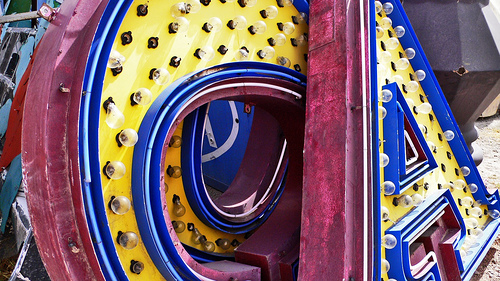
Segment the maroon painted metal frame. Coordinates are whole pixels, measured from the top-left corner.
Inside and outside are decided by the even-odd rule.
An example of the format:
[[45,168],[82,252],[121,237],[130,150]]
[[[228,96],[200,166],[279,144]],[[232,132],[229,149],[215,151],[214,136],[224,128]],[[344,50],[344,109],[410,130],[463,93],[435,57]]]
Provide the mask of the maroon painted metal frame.
[[[324,278],[366,280],[372,280],[373,263],[372,258],[373,244],[371,215],[372,211],[371,192],[372,188],[370,164],[370,145],[363,149],[363,142],[371,143],[369,137],[363,134],[363,123],[371,131],[369,115],[362,113],[370,110],[369,40],[369,1],[350,1],[324,0],[326,1],[311,1],[309,27],[309,56],[304,158],[304,177],[299,280],[323,280]],[[363,158],[367,161],[367,171],[363,170]]]
[[[28,202],[32,226],[41,256],[50,277],[54,280],[104,280],[93,246],[86,221],[81,187],[78,148],[78,124],[80,104],[85,66],[93,37],[101,16],[108,0],[66,0],[51,23],[38,47],[38,55],[35,59],[27,90],[22,137],[23,180],[28,194]],[[61,86],[70,90],[68,94],[59,90]]]

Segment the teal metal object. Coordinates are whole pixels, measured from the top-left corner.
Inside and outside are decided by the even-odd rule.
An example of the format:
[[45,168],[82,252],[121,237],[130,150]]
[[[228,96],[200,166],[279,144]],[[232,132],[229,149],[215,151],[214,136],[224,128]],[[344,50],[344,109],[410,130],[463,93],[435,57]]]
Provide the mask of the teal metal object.
[[22,178],[21,159],[21,154],[12,160],[9,171],[7,175],[6,180],[0,192],[0,208],[2,212],[2,220],[0,228],[1,232],[4,233],[6,225],[7,220],[11,206],[16,196],[20,186]]
[[2,138],[5,134],[7,129],[9,117],[10,109],[12,104],[12,100],[8,99],[4,105],[0,107],[0,138]]

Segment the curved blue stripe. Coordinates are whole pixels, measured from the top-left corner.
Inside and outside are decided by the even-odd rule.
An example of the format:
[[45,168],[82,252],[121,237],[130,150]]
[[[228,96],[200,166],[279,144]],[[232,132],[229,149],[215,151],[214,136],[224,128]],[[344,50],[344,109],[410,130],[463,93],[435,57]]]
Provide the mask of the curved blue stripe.
[[163,144],[168,132],[175,122],[175,118],[185,103],[202,88],[221,80],[237,77],[270,77],[293,81],[298,84],[305,84],[305,76],[290,69],[279,66],[256,62],[237,62],[217,66],[220,71],[195,79],[191,77],[195,77],[204,71],[196,72],[189,76],[185,76],[172,84],[156,99],[146,114],[139,130],[139,142],[135,145],[132,174],[132,191],[137,220],[143,241],[153,261],[159,269],[173,266],[184,278],[197,279],[191,270],[180,257],[172,241],[165,223],[160,199],[160,177],[162,173],[160,167]]
[[[102,89],[102,83],[106,69],[106,64],[114,38],[119,26],[115,22],[121,22],[133,0],[119,0],[109,2],[104,12],[95,35],[90,52],[85,73],[83,88],[86,94],[83,98],[81,107],[82,109],[80,121],[80,157],[83,164],[82,171],[84,177],[82,185],[87,218],[90,232],[94,242],[94,247],[104,275],[107,280],[129,280],[117,255],[113,236],[110,232],[108,224],[102,191],[100,177],[101,170],[98,152],[98,130],[100,110],[100,101]],[[92,92],[99,93],[92,96]]]

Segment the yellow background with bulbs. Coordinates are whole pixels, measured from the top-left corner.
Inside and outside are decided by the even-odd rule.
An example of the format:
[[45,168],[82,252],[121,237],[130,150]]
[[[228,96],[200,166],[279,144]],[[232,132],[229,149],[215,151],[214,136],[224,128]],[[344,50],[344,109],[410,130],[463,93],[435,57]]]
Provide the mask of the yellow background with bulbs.
[[[293,6],[278,7],[276,1],[271,0],[247,1],[247,6],[243,8],[235,1],[226,1],[212,0],[208,6],[201,5],[196,12],[197,2],[185,1],[193,7],[192,12],[183,16],[190,23],[186,31],[182,31],[182,26],[177,33],[169,33],[168,26],[176,19],[171,13],[173,7],[182,1],[150,0],[148,4],[148,12],[146,16],[137,16],[137,6],[147,2],[136,1],[132,4],[120,27],[112,49],[124,57],[122,72],[115,76],[109,68],[103,83],[102,104],[111,96],[117,108],[123,114],[126,120],[120,128],[112,129],[106,123],[106,111],[102,109],[100,118],[99,139],[100,162],[103,167],[107,161],[119,161],[125,164],[126,170],[122,179],[110,180],[103,173],[101,178],[104,197],[107,205],[112,196],[124,196],[131,199],[131,171],[133,152],[133,147],[118,147],[115,137],[121,130],[129,128],[138,131],[142,120],[151,104],[130,106],[130,95],[142,87],[151,91],[153,101],[171,83],[177,79],[196,70],[241,59],[240,49],[245,46],[248,51],[248,56],[242,59],[267,63],[279,64],[278,56],[286,58],[286,66],[306,74],[307,38],[308,27],[306,22],[292,23],[292,17],[300,15]],[[132,249],[125,249],[116,242],[116,248],[125,271],[131,280],[159,280],[163,278],[156,269],[140,239],[140,235],[133,208],[123,215],[117,215],[108,209],[107,215],[112,236],[117,235],[118,231],[132,231],[139,236],[138,246]],[[182,219],[185,223],[192,222],[208,240],[212,242],[221,237],[243,241],[242,235],[235,236],[216,231],[201,223],[190,209],[184,193],[181,179],[174,179],[166,176],[167,192],[166,199],[171,217],[174,219],[172,199],[173,193],[179,195],[181,203],[188,209]],[[148,78],[152,68],[163,68],[168,72],[168,76],[162,76],[167,82],[161,86]],[[269,53],[261,60],[257,51],[269,49],[268,39],[272,37],[286,39],[283,46],[273,45],[275,54]],[[166,165],[180,165],[180,149],[170,149],[166,161]],[[227,28],[226,23],[242,15],[247,23],[245,28],[241,30]],[[214,52],[211,60],[197,58],[193,55],[198,48],[205,50],[208,45]],[[129,268],[131,259],[144,262],[144,271],[139,275],[131,273]],[[252,35],[246,28],[258,22],[264,22],[266,26],[265,32]],[[274,5],[278,13],[274,19],[261,17],[260,11]],[[201,29],[206,22],[216,23],[215,17],[223,24],[218,32],[216,25],[209,34]],[[192,244],[190,233],[186,230],[178,235],[182,242],[201,249],[199,245]],[[121,34],[130,31],[132,39],[130,44],[122,45]],[[181,57],[180,66],[174,67],[169,65],[172,56]],[[158,37],[158,47],[148,48],[149,37]],[[223,56],[217,50],[221,44],[228,48],[227,53]],[[279,31],[278,22],[284,23],[284,31]],[[181,135],[182,123],[174,134]],[[291,42],[292,38],[297,40],[297,46],[292,46]],[[225,252],[217,248],[216,252]],[[209,51],[206,56],[211,57]],[[229,253],[235,248],[231,247]]]
[[[381,237],[385,235],[385,231],[396,223],[411,210],[411,206],[407,208],[393,205],[393,198],[405,195],[411,196],[415,194],[421,195],[424,199],[438,190],[438,183],[446,189],[447,183],[461,180],[468,184],[462,174],[456,176],[455,169],[461,169],[454,157],[448,158],[447,153],[452,151],[444,136],[440,141],[438,134],[445,135],[432,111],[434,121],[430,121],[429,114],[414,114],[417,123],[426,126],[427,132],[423,134],[431,149],[436,149],[436,153],[432,153],[439,166],[416,183],[421,187],[416,191],[410,188],[400,195],[385,196],[381,189],[381,204],[383,215],[388,212],[388,220],[381,219]],[[403,83],[407,93],[401,90],[410,107],[416,106],[425,109],[428,103],[426,94],[420,86],[415,74],[416,70],[412,68],[410,59],[410,65],[404,70],[406,62],[400,59],[402,53],[406,57],[405,51],[399,43],[397,34],[400,30],[394,30],[398,27],[392,26],[379,2],[379,6],[381,10],[376,16],[378,28],[376,36],[377,56],[378,66],[377,70],[379,95],[382,91],[382,87],[387,83],[397,82],[399,88],[403,90]],[[450,189],[464,218],[473,217],[465,214],[466,207],[458,205],[458,200],[467,197],[474,198],[468,188],[465,194],[462,188]],[[383,120],[379,119],[379,139],[382,143],[379,152],[383,154],[385,148],[383,142]],[[475,217],[481,227],[486,221],[487,215],[480,218]],[[384,182],[384,168],[380,168],[380,185]],[[384,281],[389,279],[386,272],[382,269]],[[441,167],[442,163],[446,166],[447,172],[442,172]],[[487,208],[475,202],[483,212]],[[385,259],[385,250],[382,246],[382,259]],[[429,189],[422,188],[425,182],[429,185]],[[392,61],[397,70],[393,70]],[[379,106],[382,106],[382,101],[379,101]],[[413,74],[414,80],[410,79]]]

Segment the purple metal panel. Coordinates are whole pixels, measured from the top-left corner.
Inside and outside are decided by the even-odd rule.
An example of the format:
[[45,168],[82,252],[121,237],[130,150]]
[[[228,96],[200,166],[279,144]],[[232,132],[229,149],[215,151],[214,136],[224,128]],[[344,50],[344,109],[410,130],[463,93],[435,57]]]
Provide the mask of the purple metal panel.
[[[94,251],[85,216],[80,181],[78,146],[78,121],[84,69],[92,40],[107,0],[67,0],[61,7],[60,11],[52,22],[39,45],[38,55],[35,60],[27,91],[22,138],[23,178],[28,196],[28,203],[33,227],[40,254],[50,277],[54,280],[104,280]],[[68,94],[58,90],[61,83],[71,90]]]
[[[370,112],[369,98],[368,21],[368,1],[348,1],[329,0],[311,2],[310,13],[310,41],[304,157],[304,179],[299,280],[352,279],[357,280],[372,279],[371,186],[370,158],[364,154],[370,152],[369,146],[363,152],[363,141],[370,143],[368,139],[370,134],[363,136],[363,123],[371,131],[369,115],[363,116],[363,105]],[[365,157],[367,170],[363,170],[363,161]],[[364,206],[368,208],[364,214]]]

